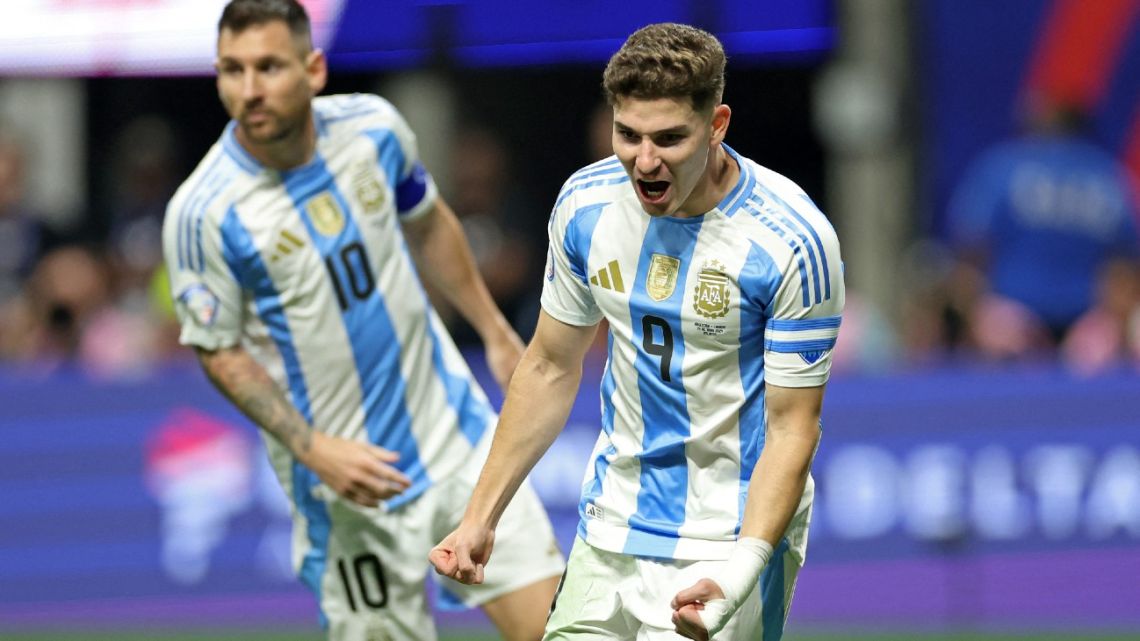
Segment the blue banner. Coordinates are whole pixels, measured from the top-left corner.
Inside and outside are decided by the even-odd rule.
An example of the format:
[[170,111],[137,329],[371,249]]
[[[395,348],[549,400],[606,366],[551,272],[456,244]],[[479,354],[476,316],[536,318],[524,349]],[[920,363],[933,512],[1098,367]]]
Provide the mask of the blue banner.
[[[821,624],[1140,627],[1140,466],[1140,374],[1127,372],[1086,379],[1052,371],[937,371],[876,378],[833,378],[825,404],[824,435],[814,468],[817,493],[807,565],[799,582],[793,621]],[[0,566],[0,637],[7,630],[44,626],[185,625],[208,619],[213,624],[315,625],[316,607],[289,570],[290,517],[255,430],[193,368],[174,368],[146,381],[110,384],[74,375],[40,379],[17,373],[0,374]],[[564,550],[572,542],[582,470],[597,435],[599,362],[591,362],[567,428],[530,477],[553,516]]]

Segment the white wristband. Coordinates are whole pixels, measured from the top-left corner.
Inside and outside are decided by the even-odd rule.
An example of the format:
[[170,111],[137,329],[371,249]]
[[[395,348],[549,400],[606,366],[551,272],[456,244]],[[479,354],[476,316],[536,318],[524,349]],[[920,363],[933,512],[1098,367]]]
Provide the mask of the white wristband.
[[760,576],[773,553],[773,547],[765,541],[758,538],[746,537],[738,540],[720,574],[712,579],[721,589],[725,596],[723,600],[717,599],[705,603],[699,614],[710,638],[724,628],[732,614],[736,611],[759,582]]

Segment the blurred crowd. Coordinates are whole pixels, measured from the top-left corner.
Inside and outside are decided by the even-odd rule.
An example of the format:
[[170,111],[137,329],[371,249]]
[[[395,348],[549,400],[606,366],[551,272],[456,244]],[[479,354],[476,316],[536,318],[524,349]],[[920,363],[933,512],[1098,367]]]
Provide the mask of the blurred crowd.
[[[894,309],[878,309],[851,289],[835,357],[836,372],[978,363],[1062,364],[1084,375],[1119,366],[1140,366],[1140,277],[1134,182],[1116,160],[1087,139],[1078,113],[1043,105],[1031,111],[1020,136],[981,153],[963,175],[946,213],[947,232],[919,239],[898,259],[899,287]],[[161,255],[161,226],[166,203],[190,167],[167,120],[147,115],[131,122],[119,133],[107,179],[110,206],[102,225],[54,229],[44,222],[52,218],[29,206],[25,197],[27,146],[14,131],[0,126],[0,364],[45,374],[69,368],[112,379],[142,376],[192,355],[180,346]],[[545,222],[549,205],[517,189],[507,143],[489,126],[465,126],[453,142],[444,194],[459,216],[491,292],[524,338],[530,335],[537,319],[545,254]],[[592,116],[584,141],[586,160],[609,156],[609,110],[602,105]],[[460,344],[472,344],[476,335],[438,299],[437,306]]]
[[969,166],[957,186],[946,213],[948,231],[943,239],[917,242],[900,265],[904,280],[899,325],[903,351],[912,362],[963,358],[993,362],[1060,362],[1073,371],[1090,374],[1112,367],[1140,364],[1140,238],[1137,233],[1136,178],[1114,157],[1092,141],[1086,119],[1078,110],[1039,98],[1026,103],[1020,135],[983,151]]
[[59,230],[44,222],[53,218],[27,205],[26,172],[29,148],[12,129],[0,128],[0,362],[19,364],[23,370],[45,374],[77,366],[93,375],[117,378],[141,376],[170,361],[188,356],[178,345],[166,278],[162,268],[161,227],[166,202],[180,181],[176,142],[167,122],[147,116],[131,123],[118,134],[114,166],[107,171],[111,194],[107,230],[83,221]]

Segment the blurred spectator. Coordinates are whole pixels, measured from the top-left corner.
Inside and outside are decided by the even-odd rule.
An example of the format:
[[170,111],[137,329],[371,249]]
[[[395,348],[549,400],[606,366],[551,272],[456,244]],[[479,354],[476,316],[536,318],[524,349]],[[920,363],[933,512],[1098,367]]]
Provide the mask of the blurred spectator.
[[47,244],[47,231],[41,222],[41,217],[29,208],[25,201],[25,150],[21,142],[0,126],[0,308],[12,300],[19,292],[23,281],[28,277]]
[[[535,206],[519,188],[504,145],[497,135],[485,128],[468,127],[457,138],[451,152],[452,193],[447,196],[462,224],[481,274],[499,307],[522,337],[529,337],[537,320],[546,224],[549,209]],[[454,314],[440,311],[450,319],[452,333],[459,344],[477,341],[477,335]]]
[[1064,363],[1074,371],[1089,374],[1126,363],[1140,364],[1140,275],[1134,262],[1123,260],[1112,260],[1104,266],[1097,281],[1095,302],[1092,308],[1078,319],[1063,341],[1061,354]]
[[[1039,101],[1028,112],[1026,135],[986,151],[971,165],[951,200],[949,219],[954,250],[967,267],[952,269],[948,292],[968,292],[967,298],[949,303],[963,315],[965,342],[986,356],[1003,359],[1024,357],[1051,348],[1092,304],[1097,272],[1113,256],[1136,257],[1138,247],[1132,186],[1125,170],[1112,156],[1082,136],[1082,115],[1068,108]],[[973,265],[985,276],[982,285],[953,283],[956,277],[974,278]]]
[[48,253],[36,266],[24,288],[23,294],[9,309],[0,351],[7,360],[37,363],[50,369],[79,358],[84,326],[110,302],[109,279],[105,265],[92,250],[78,246],[64,246]]
[[0,360],[20,362],[49,373],[63,366],[74,365],[93,375],[118,378],[146,373],[161,357],[159,327],[147,316],[131,313],[114,305],[112,274],[105,260],[94,250],[76,245],[66,245],[51,251],[37,264],[22,293],[8,306],[0,339]]
[[125,302],[140,307],[146,303],[146,293],[155,270],[162,262],[161,228],[166,206],[180,181],[177,144],[170,122],[158,116],[142,116],[129,122],[117,136],[112,171],[109,175],[111,187],[109,259],[123,296],[136,299]]
[[[166,206],[180,181],[182,170],[179,145],[171,123],[165,117],[145,114],[132,120],[117,134],[111,172],[110,225],[107,248],[117,315],[104,319],[114,326],[144,323],[150,326],[149,357],[156,360],[186,355],[177,342],[179,328],[169,302],[167,276],[162,264],[161,228]],[[117,368],[135,369],[144,363],[119,360]],[[110,353],[96,360],[107,364]],[[105,323],[102,330],[111,330]]]

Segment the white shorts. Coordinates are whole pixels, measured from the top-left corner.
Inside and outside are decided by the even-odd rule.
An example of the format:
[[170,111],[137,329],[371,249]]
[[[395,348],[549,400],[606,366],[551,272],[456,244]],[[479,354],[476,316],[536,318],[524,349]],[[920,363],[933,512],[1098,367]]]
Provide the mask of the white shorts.
[[[673,561],[643,558],[600,550],[577,538],[569,557],[566,571],[545,630],[544,641],[620,639],[634,641],[677,641],[685,639],[674,631],[670,603],[677,592],[692,585],[701,578],[715,576],[727,561]],[[776,549],[760,580],[760,589],[753,591],[714,641],[755,641],[780,638],[790,605],[802,560],[789,549],[786,539]]]
[[[428,641],[437,639],[425,592],[425,580],[429,573],[428,551],[459,524],[487,452],[481,451],[462,472],[435,484],[416,499],[391,511],[360,508],[339,498],[327,504],[331,525],[326,561],[319,598],[323,618],[327,623],[330,641]],[[510,592],[564,572],[564,562],[545,511],[530,484],[525,482],[506,510],[498,526],[492,558],[485,571],[485,582],[479,585],[465,585],[430,572],[431,576],[468,606],[478,606]]]

